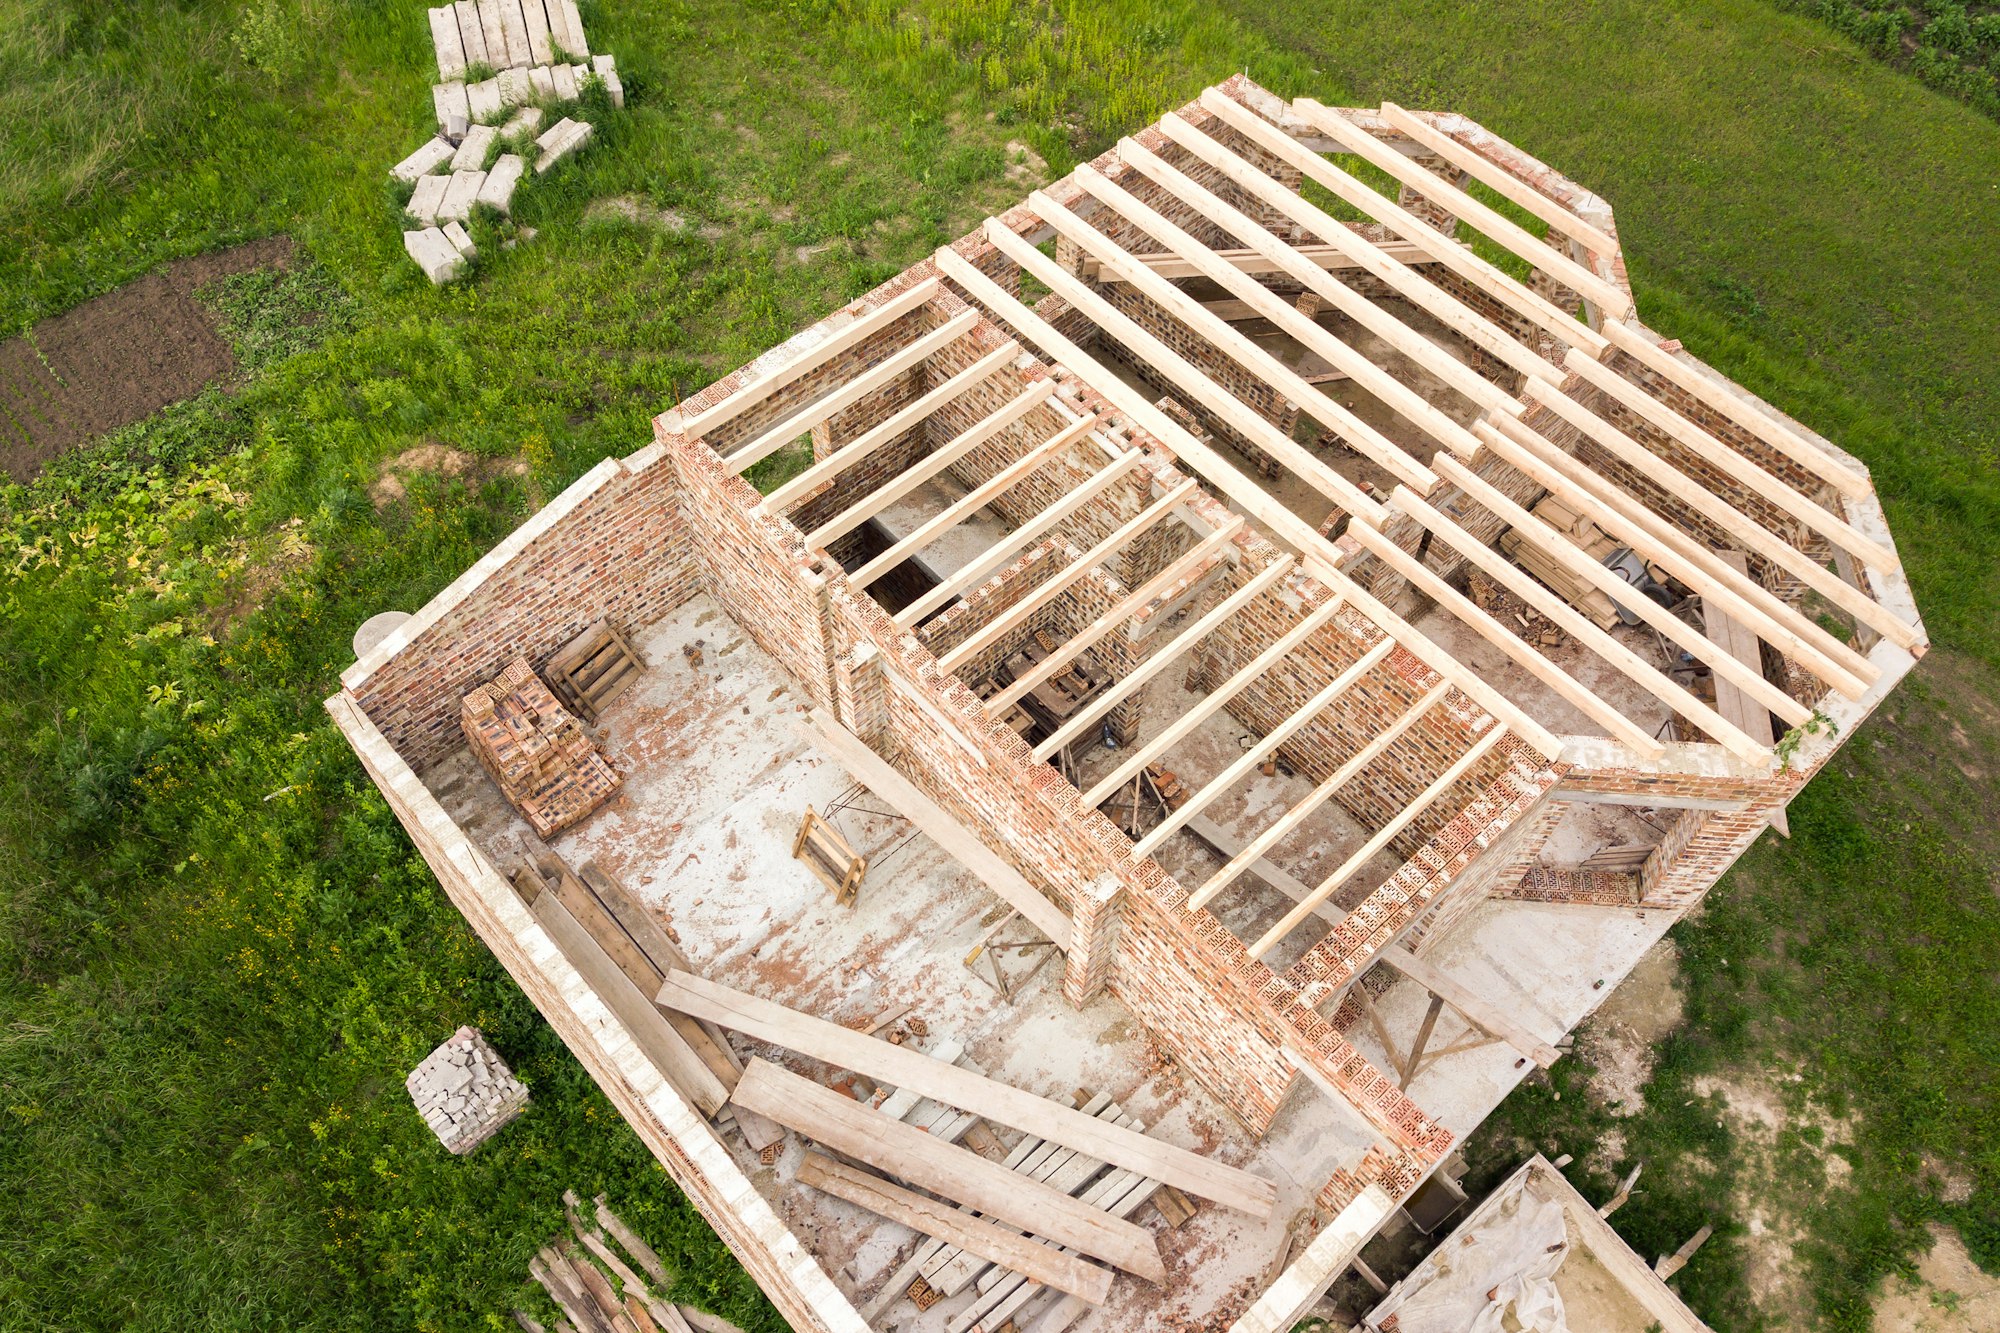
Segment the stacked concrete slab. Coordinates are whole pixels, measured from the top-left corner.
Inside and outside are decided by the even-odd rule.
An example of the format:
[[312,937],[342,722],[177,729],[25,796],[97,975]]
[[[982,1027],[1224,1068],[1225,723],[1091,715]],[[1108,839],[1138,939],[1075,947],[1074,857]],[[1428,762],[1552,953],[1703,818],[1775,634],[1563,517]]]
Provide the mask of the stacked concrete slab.
[[[512,195],[529,164],[520,154],[502,154],[489,169],[485,164],[498,143],[536,134],[544,116],[538,104],[574,102],[592,77],[603,83],[615,107],[624,105],[623,89],[611,54],[590,55],[575,0],[462,0],[427,11],[441,81],[432,90],[439,132],[391,169],[391,175],[415,186],[407,211],[422,227],[404,232],[405,249],[435,284],[452,281],[475,252],[462,226],[476,204],[509,212]],[[536,140],[534,168],[539,175],[587,143],[593,130],[588,123],[565,117]]]
[[528,1101],[528,1092],[477,1030],[463,1025],[410,1073],[405,1084],[418,1109],[445,1147],[454,1154],[467,1154],[517,1116]]

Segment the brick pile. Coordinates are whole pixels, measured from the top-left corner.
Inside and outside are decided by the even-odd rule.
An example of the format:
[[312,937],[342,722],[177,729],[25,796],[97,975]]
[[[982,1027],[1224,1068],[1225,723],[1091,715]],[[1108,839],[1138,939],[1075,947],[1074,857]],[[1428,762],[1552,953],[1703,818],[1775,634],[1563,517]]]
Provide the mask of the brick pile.
[[529,1101],[528,1089],[515,1078],[504,1061],[476,1029],[463,1025],[409,1074],[405,1085],[420,1113],[444,1146],[457,1156],[469,1153],[518,1115]]
[[547,837],[584,817],[613,795],[622,781],[574,716],[564,708],[524,658],[517,658],[498,678],[464,696],[460,721],[472,753],[540,837]]

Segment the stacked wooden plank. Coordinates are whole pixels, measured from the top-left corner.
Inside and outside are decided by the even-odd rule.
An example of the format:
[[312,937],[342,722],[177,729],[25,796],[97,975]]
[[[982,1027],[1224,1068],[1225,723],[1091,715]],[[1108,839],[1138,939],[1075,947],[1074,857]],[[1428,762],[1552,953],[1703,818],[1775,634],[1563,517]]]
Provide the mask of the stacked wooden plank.
[[565,709],[522,657],[509,666],[498,678],[462,697],[461,725],[473,753],[504,794],[539,836],[547,837],[584,817],[615,793],[622,781],[574,716]]
[[[564,1191],[563,1208],[573,1238],[557,1237],[530,1261],[530,1273],[564,1317],[558,1327],[582,1333],[692,1333],[697,1326],[706,1333],[740,1333],[733,1325],[691,1307],[677,1306],[665,1298],[673,1279],[656,1252],[608,1207],[603,1196],[596,1197],[594,1218],[587,1220],[576,1191]],[[520,1310],[514,1312],[515,1324],[526,1333],[543,1333],[542,1326]]]
[[[1501,536],[1497,545],[1510,558],[1602,628],[1609,629],[1618,623],[1617,608],[1609,596],[1579,576],[1566,565],[1510,529]],[[1529,511],[1577,546],[1587,557],[1600,563],[1617,549],[1617,544],[1587,516],[1550,494]]]

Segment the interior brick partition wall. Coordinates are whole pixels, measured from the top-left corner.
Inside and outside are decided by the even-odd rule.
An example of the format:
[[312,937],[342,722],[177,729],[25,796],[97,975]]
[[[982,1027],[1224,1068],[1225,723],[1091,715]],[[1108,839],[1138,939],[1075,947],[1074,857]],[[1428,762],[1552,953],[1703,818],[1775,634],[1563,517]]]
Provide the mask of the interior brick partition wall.
[[342,676],[358,703],[410,765],[421,773],[464,743],[459,723],[460,699],[523,654],[538,669],[558,648],[601,618],[627,629],[656,620],[694,593],[696,574],[675,499],[673,466],[654,449],[624,459],[601,463],[439,596],[441,601],[463,589],[463,599],[406,641],[385,664],[369,673],[353,668]]

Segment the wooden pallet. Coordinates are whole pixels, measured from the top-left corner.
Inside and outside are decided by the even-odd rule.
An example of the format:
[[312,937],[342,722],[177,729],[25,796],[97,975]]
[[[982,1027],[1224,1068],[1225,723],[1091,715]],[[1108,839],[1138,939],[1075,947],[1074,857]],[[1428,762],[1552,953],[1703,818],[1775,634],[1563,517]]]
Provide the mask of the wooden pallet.
[[543,673],[551,688],[571,710],[587,722],[595,724],[603,707],[634,682],[643,666],[630,644],[608,620],[597,621],[553,655]]
[[834,826],[808,805],[794,844],[793,856],[807,865],[832,891],[839,906],[852,906],[868,864],[867,858],[856,854]]

